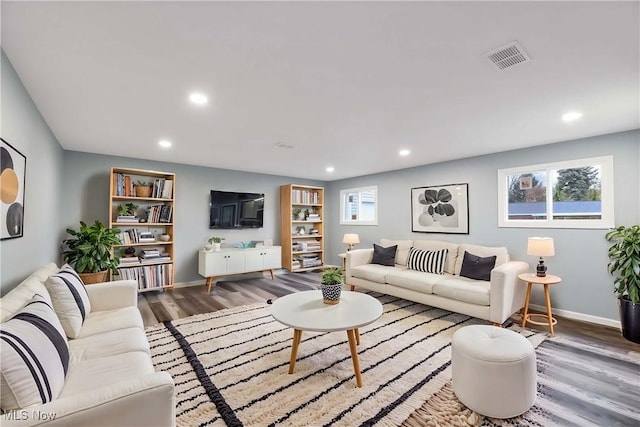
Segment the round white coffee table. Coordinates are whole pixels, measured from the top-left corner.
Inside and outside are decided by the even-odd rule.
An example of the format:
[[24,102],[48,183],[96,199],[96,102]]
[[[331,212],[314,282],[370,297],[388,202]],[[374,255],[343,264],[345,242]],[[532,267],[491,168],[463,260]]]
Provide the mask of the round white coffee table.
[[271,314],[279,322],[294,329],[290,362],[289,375],[294,372],[298,346],[301,340],[303,330],[318,332],[347,331],[352,361],[353,363],[357,386],[362,388],[362,379],[358,360],[357,347],[360,341],[358,328],[369,324],[377,320],[383,313],[382,304],[376,299],[366,294],[348,291],[342,291],[339,303],[334,305],[324,304],[321,291],[316,290],[293,293],[276,299],[271,307]]

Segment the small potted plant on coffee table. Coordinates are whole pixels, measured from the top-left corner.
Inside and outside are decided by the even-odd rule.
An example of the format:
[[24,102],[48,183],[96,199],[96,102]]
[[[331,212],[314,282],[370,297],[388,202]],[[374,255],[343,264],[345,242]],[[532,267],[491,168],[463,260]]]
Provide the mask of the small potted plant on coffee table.
[[321,287],[324,303],[333,305],[339,303],[343,279],[341,270],[336,267],[328,267],[322,274]]

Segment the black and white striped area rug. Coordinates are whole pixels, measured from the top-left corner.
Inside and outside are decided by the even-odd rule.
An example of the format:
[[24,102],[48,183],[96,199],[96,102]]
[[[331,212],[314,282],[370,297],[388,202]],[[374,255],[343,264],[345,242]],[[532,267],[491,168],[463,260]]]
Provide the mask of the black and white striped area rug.
[[[156,370],[169,371],[176,384],[176,418],[178,426],[276,426],[345,426],[368,425],[397,426],[447,383],[450,378],[450,346],[453,333],[462,326],[488,323],[481,320],[389,296],[373,294],[384,305],[384,315],[376,322],[360,329],[361,341],[358,351],[364,387],[356,387],[346,332],[320,333],[303,332],[294,374],[287,374],[293,331],[273,319],[268,304],[244,306],[186,318],[146,328]],[[516,325],[510,327],[540,343],[542,335],[520,330]]]

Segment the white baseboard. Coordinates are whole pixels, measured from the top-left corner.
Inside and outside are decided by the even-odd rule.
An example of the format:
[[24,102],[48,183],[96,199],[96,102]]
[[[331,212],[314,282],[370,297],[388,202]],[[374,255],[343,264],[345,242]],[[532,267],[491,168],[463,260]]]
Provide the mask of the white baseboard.
[[[560,309],[552,308],[552,313],[567,318],[586,322],[598,324],[615,328],[620,329],[621,327],[620,321],[576,312]],[[531,304],[528,306],[533,310],[545,313],[547,307],[539,305]]]
[[205,286],[206,284],[206,279],[203,279],[199,281],[182,282],[174,283],[174,288],[180,288],[194,286]]

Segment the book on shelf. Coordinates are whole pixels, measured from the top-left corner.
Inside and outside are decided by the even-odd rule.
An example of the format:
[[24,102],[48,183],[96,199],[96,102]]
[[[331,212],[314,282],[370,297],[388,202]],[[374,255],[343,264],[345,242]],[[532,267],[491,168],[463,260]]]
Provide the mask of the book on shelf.
[[171,199],[173,195],[172,193],[173,191],[173,181],[168,179],[166,180],[165,180],[161,195],[161,198],[167,199]]
[[132,222],[136,223],[139,222],[139,218],[136,218],[135,215],[118,215],[116,219],[116,222]]

